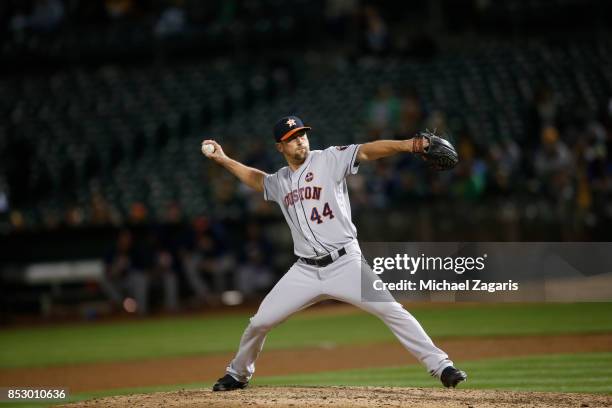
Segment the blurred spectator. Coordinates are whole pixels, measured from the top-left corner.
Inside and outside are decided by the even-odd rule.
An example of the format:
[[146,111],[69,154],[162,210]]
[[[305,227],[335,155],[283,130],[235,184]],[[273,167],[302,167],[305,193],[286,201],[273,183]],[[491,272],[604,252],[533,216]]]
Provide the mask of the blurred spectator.
[[394,179],[395,176],[391,161],[387,160],[379,160],[371,164],[374,166],[375,175],[369,180],[368,185],[369,197],[370,199],[369,206],[375,208],[384,208],[388,206],[388,202]]
[[137,224],[144,223],[147,219],[148,214],[148,210],[145,204],[141,202],[133,202],[130,208],[130,222]]
[[414,90],[410,89],[409,90],[405,90],[401,96],[400,121],[399,130],[400,138],[409,138],[415,135],[420,130],[423,117],[422,106],[417,94]]
[[124,299],[128,296],[134,299],[136,303],[138,312],[143,315],[147,313],[148,303],[148,282],[146,270],[151,267],[151,254],[148,254],[135,246],[132,232],[126,229],[120,231],[114,249],[108,253],[105,259],[106,271],[104,279],[100,283],[102,289],[118,308],[122,307]]
[[159,37],[165,37],[180,33],[184,31],[186,27],[186,14],[183,0],[173,0],[168,7],[163,10],[154,28],[154,33]]
[[390,84],[384,84],[378,87],[376,95],[373,100],[368,103],[366,116],[368,128],[376,133],[379,138],[392,138],[392,134],[398,129],[400,114],[400,101],[395,96]]
[[573,158],[569,149],[561,139],[558,131],[554,126],[549,126],[542,129],[541,145],[536,154],[535,161],[535,168],[540,191],[549,201],[553,208],[552,214],[545,214],[546,217],[567,220],[560,224],[565,239],[569,239],[573,226],[571,222],[572,214],[576,204],[576,176]]
[[29,15],[19,14],[14,15],[11,21],[11,28],[16,31],[20,31],[26,29],[31,29],[37,31],[51,31],[56,29],[60,24],[64,17],[64,6],[61,0],[35,0],[32,11]]
[[489,190],[493,195],[500,194],[498,195],[510,194],[512,189],[517,181],[516,178],[521,169],[521,151],[519,147],[513,140],[506,138],[500,143],[493,143],[489,149],[489,162],[488,164],[491,169],[492,174],[489,174],[492,178]]
[[571,153],[567,146],[560,139],[559,132],[554,126],[547,126],[542,130],[541,137],[541,144],[539,149],[536,154],[535,161],[535,167],[537,176],[542,180],[546,181],[550,181],[561,172],[570,171],[572,164],[572,160]]
[[248,150],[245,153],[244,162],[246,165],[255,167],[261,169],[265,169],[271,171],[275,166],[275,157],[274,155],[275,151],[271,150],[268,146],[263,143],[255,143],[250,145]]
[[179,296],[177,270],[178,272],[178,260],[175,256],[172,245],[168,245],[168,237],[157,234],[151,233],[147,237],[152,241],[150,244],[154,252],[154,262],[150,271],[151,289],[163,291],[164,307],[165,311],[176,311],[179,307]]
[[545,86],[541,86],[535,93],[532,104],[529,109],[527,120],[528,131],[533,137],[526,140],[526,146],[531,149],[535,147],[538,141],[537,136],[542,128],[555,125],[556,123],[558,107],[551,89]]
[[591,184],[597,189],[605,190],[606,180],[610,175],[609,158],[609,147],[612,143],[612,132],[608,131],[603,125],[596,121],[592,121],[584,138],[580,141],[576,154],[583,163],[586,170],[586,174],[589,184]]
[[160,246],[172,256],[173,260],[173,268],[177,270],[179,269],[181,253],[182,250],[190,245],[188,235],[190,234],[189,225],[183,215],[181,205],[177,202],[169,202],[166,208],[161,222],[156,229],[156,233]]
[[361,171],[355,175],[347,178],[347,182],[348,186],[351,196],[351,207],[353,212],[358,213],[362,209],[367,208],[369,199],[367,191],[366,178],[363,173],[363,171]]
[[8,189],[2,177],[0,177],[0,215],[4,214],[9,212],[10,209],[8,193]]
[[269,289],[274,284],[274,275],[271,266],[272,247],[266,238],[261,232],[259,225],[255,222],[249,222],[246,227],[246,239],[242,247],[241,259],[235,277],[235,285],[237,290],[247,297],[249,297],[263,290]]
[[537,92],[535,99],[535,107],[540,125],[551,125],[555,122],[557,114],[558,107],[551,89],[547,87],[544,87]]
[[452,183],[452,189],[456,195],[465,200],[472,201],[478,200],[485,191],[488,171],[487,165],[480,154],[477,153],[477,148],[468,137],[461,139],[458,145],[458,154],[461,159],[460,162],[454,171],[455,178]]
[[234,257],[226,249],[223,231],[219,225],[212,226],[210,220],[205,217],[198,217],[193,221],[191,233],[191,244],[182,251],[182,259],[187,282],[199,302],[208,302],[211,293],[219,294],[228,289],[231,279],[230,275],[235,265]]
[[239,220],[245,212],[244,210],[248,203],[245,202],[243,197],[238,194],[238,185],[231,179],[231,175],[222,175],[212,183],[213,191],[212,203],[215,205],[214,210],[215,215],[221,218]]
[[136,312],[142,315],[149,313],[149,294],[152,285],[160,284],[163,288],[166,310],[176,310],[178,303],[178,287],[175,273],[171,270],[171,262],[166,254],[162,252],[156,252],[150,241],[151,236],[147,236],[145,240],[138,245],[134,243],[134,237],[131,231],[124,229],[119,232],[115,248],[107,254],[105,259],[106,269],[104,278],[100,283],[101,288],[116,306],[120,308],[124,306],[124,301],[129,298],[135,300]]
[[363,10],[365,30],[364,34],[365,38],[366,52],[381,55],[387,52],[390,45],[389,34],[386,22],[385,22],[377,8],[371,5],[366,5]]
[[65,215],[65,220],[67,225],[72,227],[76,227],[82,225],[84,221],[84,215],[83,210],[79,205],[74,205],[69,207]]
[[109,224],[111,221],[111,215],[108,201],[105,198],[99,191],[93,191],[91,198],[91,223],[100,225]]

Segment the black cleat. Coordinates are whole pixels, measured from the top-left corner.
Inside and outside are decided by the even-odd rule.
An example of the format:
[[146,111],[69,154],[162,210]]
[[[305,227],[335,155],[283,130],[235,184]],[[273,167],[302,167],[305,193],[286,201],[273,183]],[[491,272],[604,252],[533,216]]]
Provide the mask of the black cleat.
[[247,387],[248,382],[242,382],[238,381],[227,373],[224,377],[220,378],[217,382],[213,387],[213,391],[230,391],[238,389],[243,389]]
[[445,387],[450,388],[450,387],[455,388],[459,382],[466,381],[467,379],[467,374],[463,371],[459,370],[452,366],[449,366],[444,369],[440,377],[441,382]]

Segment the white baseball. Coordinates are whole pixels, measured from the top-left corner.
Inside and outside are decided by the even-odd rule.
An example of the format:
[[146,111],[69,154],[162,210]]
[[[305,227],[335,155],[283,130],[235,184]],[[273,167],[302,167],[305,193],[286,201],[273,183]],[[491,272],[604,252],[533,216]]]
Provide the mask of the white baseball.
[[214,153],[215,149],[215,147],[214,145],[209,143],[205,143],[204,145],[203,143],[201,149],[203,154],[205,154],[205,155]]

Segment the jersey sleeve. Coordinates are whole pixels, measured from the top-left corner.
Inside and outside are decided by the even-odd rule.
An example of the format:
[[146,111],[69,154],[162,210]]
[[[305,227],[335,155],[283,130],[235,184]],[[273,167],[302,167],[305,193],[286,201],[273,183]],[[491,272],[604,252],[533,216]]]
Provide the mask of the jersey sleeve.
[[264,200],[269,201],[278,201],[279,192],[280,190],[279,177],[278,172],[272,174],[268,174],[264,176]]
[[326,149],[324,151],[325,156],[330,173],[338,181],[340,181],[347,176],[358,172],[359,163],[356,162],[357,154],[360,144],[353,144],[346,146],[333,146]]

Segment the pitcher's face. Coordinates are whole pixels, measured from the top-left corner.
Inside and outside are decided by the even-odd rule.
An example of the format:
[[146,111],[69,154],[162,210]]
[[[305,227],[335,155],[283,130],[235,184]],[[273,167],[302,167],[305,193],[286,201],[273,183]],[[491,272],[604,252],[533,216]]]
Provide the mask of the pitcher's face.
[[303,163],[307,157],[310,151],[308,137],[306,132],[298,132],[287,139],[287,140],[277,143],[277,149],[284,155],[288,162],[290,161],[294,163]]

